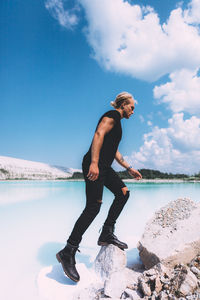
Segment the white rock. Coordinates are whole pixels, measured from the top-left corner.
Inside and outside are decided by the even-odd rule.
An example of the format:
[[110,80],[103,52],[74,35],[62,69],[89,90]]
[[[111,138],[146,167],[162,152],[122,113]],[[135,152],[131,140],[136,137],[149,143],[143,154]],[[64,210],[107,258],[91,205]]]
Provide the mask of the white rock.
[[93,266],[95,270],[96,273],[103,279],[107,279],[111,273],[123,270],[125,268],[126,264],[126,256],[125,251],[124,251],[113,245],[108,245],[110,246],[102,246],[100,251],[96,258]]
[[137,288],[138,278],[141,274],[141,273],[133,271],[133,270],[126,268],[125,268],[121,270],[110,274],[109,278],[105,281],[104,288],[104,294],[110,297],[121,297],[122,294],[127,287],[136,288]]
[[161,291],[161,293],[159,295],[159,299],[162,300],[166,300],[170,299],[167,294],[163,291]]
[[[110,298],[106,297],[103,297],[105,298],[100,298],[100,300],[119,300],[119,298],[115,298],[117,297],[113,298],[108,297]],[[131,300],[131,298],[126,298],[127,300]],[[92,298],[91,300],[93,300]],[[96,300],[95,298],[94,300]]]
[[191,266],[191,271],[198,276],[200,276],[200,270],[197,268],[193,266],[192,268]]
[[[90,284],[89,286],[82,289],[74,293],[73,298],[73,300],[88,300],[99,299],[101,295],[102,285],[101,283]],[[66,299],[68,300],[68,298]]]
[[145,296],[151,296],[151,290],[147,283],[145,283],[143,279],[139,278],[139,286]]
[[162,289],[162,284],[159,278],[160,277],[156,277],[155,282],[155,290],[158,294]]
[[125,269],[121,271],[121,275],[124,276],[127,286],[127,287],[137,285],[138,283],[138,279],[141,274],[140,272],[137,272],[128,268],[125,268]]
[[138,291],[127,288],[125,290],[126,294],[130,297],[131,300],[138,300],[144,298],[142,296]]
[[187,271],[188,271],[185,278],[183,282],[179,288],[180,293],[184,296],[188,295],[188,294],[193,292],[196,288],[198,283],[198,281],[195,275],[188,269]]
[[122,275],[120,271],[116,272],[115,272],[109,275],[111,276],[106,280],[105,279],[104,290],[104,294],[112,298],[120,298],[122,294],[126,288],[126,284],[127,285],[125,280],[125,276]]
[[189,199],[178,199],[169,203],[169,204],[154,214],[154,216],[146,225],[144,233],[138,245],[141,259],[147,269],[148,269],[160,262],[166,266],[173,267],[177,264],[181,263],[188,264],[200,251],[200,234],[199,230],[200,226],[200,204],[195,203]]
[[143,272],[145,273],[142,273],[146,276],[150,276],[149,277],[157,274],[156,270],[153,268],[151,269],[150,269],[146,271]]
[[171,275],[171,272],[169,268],[166,267],[160,263],[158,263],[158,264],[154,266],[154,270],[156,270],[160,275],[164,275],[168,277],[172,276]]

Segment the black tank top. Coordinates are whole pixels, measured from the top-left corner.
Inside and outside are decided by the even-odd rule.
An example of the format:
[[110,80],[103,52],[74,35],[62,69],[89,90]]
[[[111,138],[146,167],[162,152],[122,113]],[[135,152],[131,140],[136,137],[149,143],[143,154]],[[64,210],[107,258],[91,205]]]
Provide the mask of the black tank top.
[[[102,147],[100,151],[99,160],[99,166],[104,166],[106,167],[111,165],[115,157],[116,152],[118,148],[118,146],[122,136],[121,120],[121,116],[120,113],[116,110],[110,110],[103,115],[98,122],[95,133],[97,129],[99,124],[104,117],[106,117],[113,118],[115,122],[113,127],[104,137],[104,139]],[[84,162],[90,164],[91,162],[91,154],[92,142],[89,149],[89,150],[85,155],[83,159]]]

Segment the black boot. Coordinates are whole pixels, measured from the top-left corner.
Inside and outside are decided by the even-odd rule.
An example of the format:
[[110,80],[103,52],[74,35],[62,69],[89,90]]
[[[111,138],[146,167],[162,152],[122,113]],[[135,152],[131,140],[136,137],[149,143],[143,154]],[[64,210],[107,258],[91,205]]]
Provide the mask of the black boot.
[[114,231],[114,226],[106,226],[104,225],[100,236],[98,240],[98,245],[101,246],[105,246],[111,244],[112,244],[119,247],[119,248],[123,250],[128,248],[128,246],[127,244],[120,241],[118,239],[113,233]]
[[61,263],[64,271],[67,276],[72,280],[76,282],[80,281],[80,277],[76,269],[75,265],[76,263],[75,258],[75,254],[78,249],[78,247],[76,246],[74,246],[69,243],[67,243],[66,247],[56,254],[56,256],[57,260]]

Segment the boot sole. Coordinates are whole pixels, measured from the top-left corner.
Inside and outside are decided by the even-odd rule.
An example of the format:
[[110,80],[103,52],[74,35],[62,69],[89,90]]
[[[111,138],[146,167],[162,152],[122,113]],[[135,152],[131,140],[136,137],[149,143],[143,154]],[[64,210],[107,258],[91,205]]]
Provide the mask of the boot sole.
[[62,263],[62,261],[58,252],[56,255],[56,257],[59,263],[61,263],[63,269],[65,274],[66,274],[72,281],[77,282],[81,279],[78,280],[73,278],[69,275],[67,271],[64,267]]
[[111,244],[115,245],[116,246],[122,250],[127,249],[129,248],[127,247],[120,247],[117,245],[113,243],[102,242],[98,241],[98,245],[101,246],[107,246]]

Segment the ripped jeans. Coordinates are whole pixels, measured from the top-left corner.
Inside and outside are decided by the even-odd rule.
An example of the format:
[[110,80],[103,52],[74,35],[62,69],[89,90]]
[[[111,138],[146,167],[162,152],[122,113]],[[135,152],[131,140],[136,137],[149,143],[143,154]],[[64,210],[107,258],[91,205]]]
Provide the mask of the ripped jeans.
[[115,223],[121,212],[129,197],[129,190],[125,193],[121,190],[126,186],[115,171],[110,167],[103,167],[99,166],[99,176],[97,180],[93,181],[89,180],[87,176],[90,164],[83,162],[82,166],[86,187],[86,205],[82,213],[76,222],[69,238],[67,241],[68,242],[73,245],[78,246],[82,239],[82,237],[85,232],[95,218],[99,212],[101,207],[102,201],[103,189],[105,185],[115,196],[112,204],[109,210],[108,215],[105,221],[104,225],[110,226],[114,226]]

